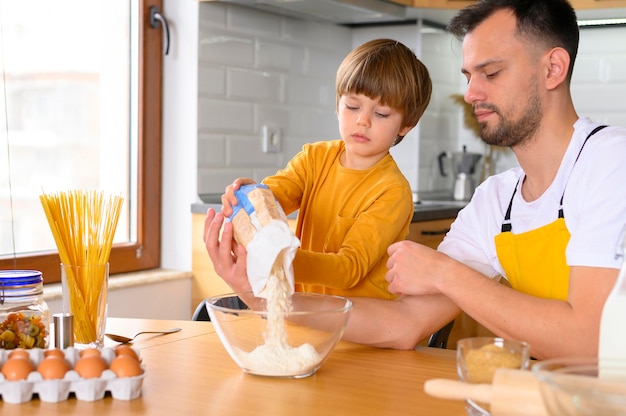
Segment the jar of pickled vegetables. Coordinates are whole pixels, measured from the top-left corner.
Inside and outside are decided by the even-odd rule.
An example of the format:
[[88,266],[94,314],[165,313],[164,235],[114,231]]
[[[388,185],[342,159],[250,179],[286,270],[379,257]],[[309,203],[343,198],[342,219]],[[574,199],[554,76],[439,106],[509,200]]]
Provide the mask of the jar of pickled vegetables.
[[26,349],[37,348],[47,348],[49,344],[50,313],[48,306],[43,298],[43,277],[41,271],[29,270],[0,270],[0,348],[9,349],[22,348]]

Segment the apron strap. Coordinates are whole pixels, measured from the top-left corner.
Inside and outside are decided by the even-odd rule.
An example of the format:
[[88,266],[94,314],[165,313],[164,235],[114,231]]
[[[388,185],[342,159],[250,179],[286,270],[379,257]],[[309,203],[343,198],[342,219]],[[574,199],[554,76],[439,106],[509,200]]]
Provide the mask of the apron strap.
[[504,220],[501,226],[501,232],[510,232],[512,229],[511,218],[511,214],[513,199],[516,193],[521,177],[519,177],[517,182],[509,203],[505,216]]
[[[501,232],[512,232],[511,213],[514,196],[515,196],[521,177],[520,177],[517,182],[509,203],[505,217],[503,222],[501,226]],[[587,142],[589,138],[599,131],[608,126],[605,125],[600,125],[593,129],[588,135],[583,143],[575,160],[574,164],[578,161],[583,149]],[[560,200],[558,214],[558,218],[564,218],[564,213],[563,204],[564,194],[565,190],[564,190]]]
[[[576,163],[580,156],[584,147],[587,142],[589,138],[599,131],[608,126],[605,125],[601,125],[593,129],[586,138],[578,154],[574,163]],[[564,214],[563,203],[565,189],[560,200],[558,216],[560,218],[564,218]]]

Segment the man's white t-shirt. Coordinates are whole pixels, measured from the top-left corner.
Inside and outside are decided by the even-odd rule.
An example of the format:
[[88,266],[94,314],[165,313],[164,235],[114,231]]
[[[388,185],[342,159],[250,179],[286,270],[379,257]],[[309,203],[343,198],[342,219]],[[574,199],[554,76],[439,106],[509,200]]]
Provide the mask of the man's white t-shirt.
[[[599,124],[582,117],[574,125],[574,134],[554,181],[542,196],[535,201],[525,202],[519,188],[514,197],[511,214],[512,232],[517,234],[536,229],[552,222],[558,218],[559,202],[564,192],[563,202],[565,222],[571,235],[566,251],[566,258],[568,266],[583,266],[617,268],[621,267],[622,259],[615,255],[621,231],[626,223],[626,127],[608,126],[590,137],[576,161],[579,152],[589,133]],[[494,237],[501,232],[501,225],[518,180],[522,183],[524,174],[521,168],[517,167],[491,177],[478,186],[470,202],[459,214],[438,250],[490,277],[505,276],[496,253]]]

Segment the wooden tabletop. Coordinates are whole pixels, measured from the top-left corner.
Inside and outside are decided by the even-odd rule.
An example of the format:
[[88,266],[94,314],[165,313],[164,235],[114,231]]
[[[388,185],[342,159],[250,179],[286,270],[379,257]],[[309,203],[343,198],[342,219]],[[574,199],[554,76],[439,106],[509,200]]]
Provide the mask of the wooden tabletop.
[[[86,415],[125,414],[166,415],[265,415],[269,416],[346,415],[444,415],[448,416],[465,415],[464,403],[432,398],[423,392],[423,383],[430,378],[446,378],[457,379],[454,351],[423,347],[409,351],[385,350],[344,342],[338,345],[315,375],[301,379],[270,378],[244,374],[228,355],[210,323],[205,322],[107,318],[107,332],[130,335],[143,330],[162,330],[179,326],[183,331],[163,336],[141,335],[133,345],[139,349],[146,370],[141,397],[129,401],[114,399],[108,393],[104,399],[91,402],[78,400],[72,394],[68,400],[57,403],[42,402],[37,397],[23,404],[11,404],[0,401],[1,415],[39,414],[48,416],[74,414]],[[108,340],[105,346],[114,346]]]

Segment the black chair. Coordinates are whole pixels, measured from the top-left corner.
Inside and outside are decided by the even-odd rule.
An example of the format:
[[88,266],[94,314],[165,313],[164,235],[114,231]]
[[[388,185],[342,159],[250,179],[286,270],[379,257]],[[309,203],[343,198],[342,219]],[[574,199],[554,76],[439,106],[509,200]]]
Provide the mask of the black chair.
[[195,321],[210,321],[210,317],[208,313],[208,311],[205,304],[204,300],[199,303],[194,312],[192,316],[192,320]]
[[454,324],[454,320],[453,320],[447,324],[442,328],[431,335],[428,342],[427,346],[432,347],[446,349],[447,347],[448,339]]
[[[243,310],[248,309],[248,307],[241,299],[237,297],[231,298],[223,298],[216,302],[216,305],[219,306],[236,309]],[[210,321],[210,316],[206,307],[205,299],[198,304],[192,316],[192,321]]]

